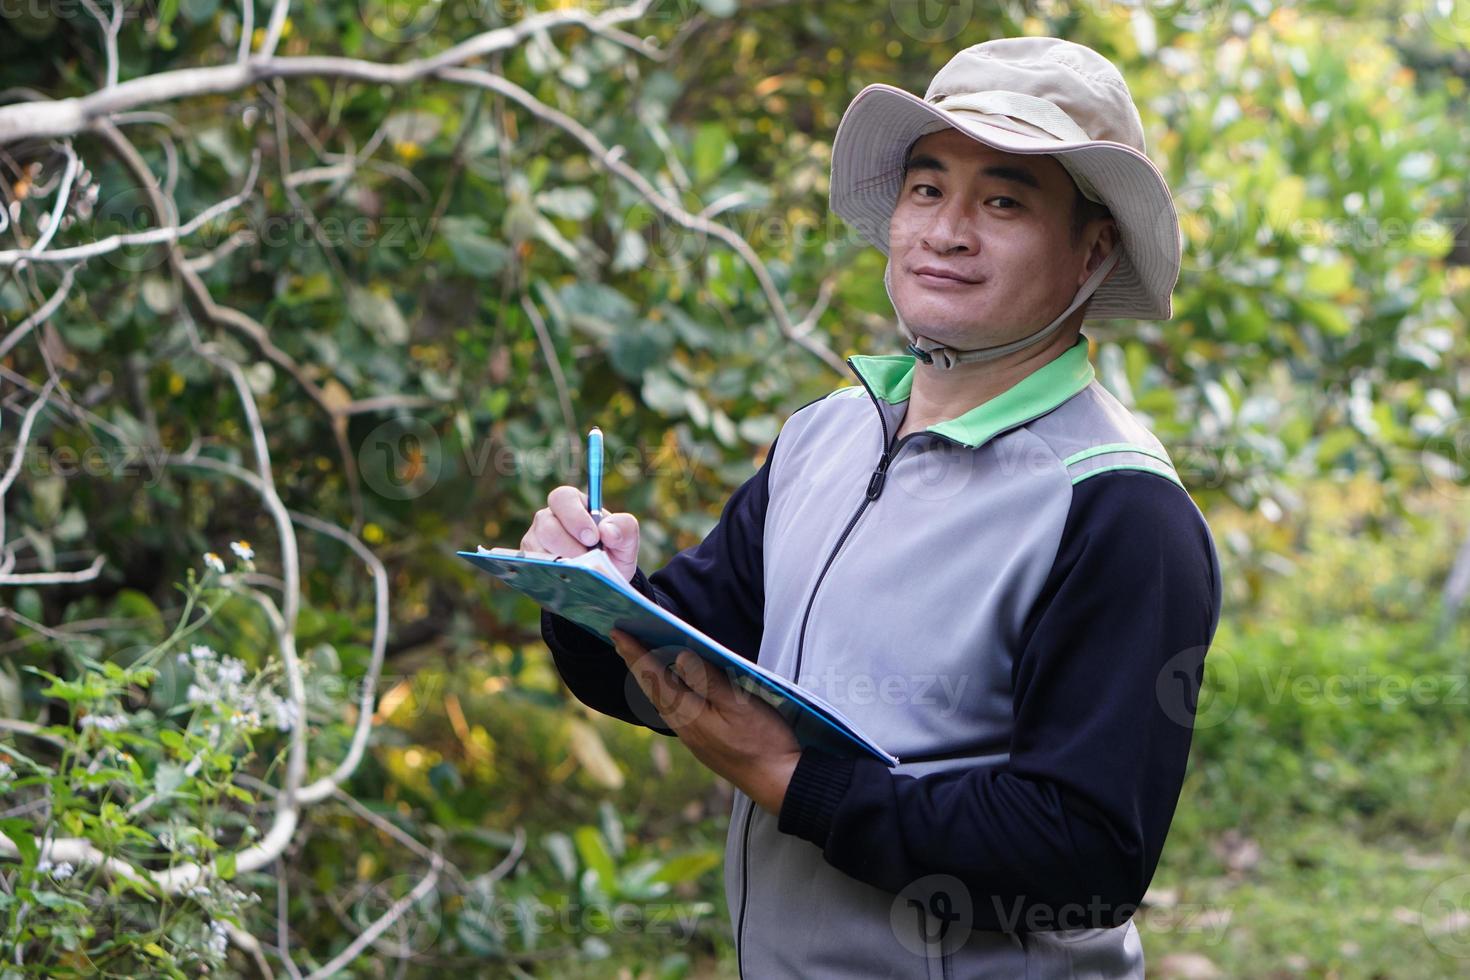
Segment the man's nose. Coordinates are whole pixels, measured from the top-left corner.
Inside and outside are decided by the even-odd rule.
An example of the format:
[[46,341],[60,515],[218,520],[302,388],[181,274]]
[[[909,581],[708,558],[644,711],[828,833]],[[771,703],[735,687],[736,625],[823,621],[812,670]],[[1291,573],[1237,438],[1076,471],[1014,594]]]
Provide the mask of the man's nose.
[[946,206],[936,209],[931,222],[921,231],[920,240],[925,248],[938,254],[949,254],[953,253],[968,254],[977,250],[978,244],[974,223],[964,208],[957,203],[946,202]]

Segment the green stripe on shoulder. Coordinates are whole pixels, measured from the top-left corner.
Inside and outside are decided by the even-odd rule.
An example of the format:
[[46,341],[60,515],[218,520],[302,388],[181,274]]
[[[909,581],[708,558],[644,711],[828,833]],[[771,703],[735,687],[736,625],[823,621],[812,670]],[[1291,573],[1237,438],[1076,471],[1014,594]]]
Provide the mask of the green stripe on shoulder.
[[1184,485],[1178,476],[1171,470],[1149,466],[1139,463],[1121,463],[1089,470],[1073,478],[1070,483],[1074,486],[1092,477],[1105,473],[1126,470],[1151,473],[1166,478],[1184,490]]
[[1160,452],[1147,448],[1125,443],[1110,443],[1081,451],[1070,456],[1063,461],[1065,466],[1070,466],[1076,463],[1101,455],[1112,453],[1134,453],[1156,459],[1167,464],[1172,465],[1168,457]]

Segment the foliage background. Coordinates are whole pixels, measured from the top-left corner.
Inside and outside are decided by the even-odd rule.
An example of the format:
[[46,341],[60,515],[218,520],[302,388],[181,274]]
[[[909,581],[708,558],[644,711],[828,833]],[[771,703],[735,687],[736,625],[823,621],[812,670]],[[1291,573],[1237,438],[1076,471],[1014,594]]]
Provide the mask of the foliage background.
[[[105,875],[58,879],[23,849],[1,870],[9,970],[38,972],[258,970],[242,945],[208,960],[210,921],[257,935],[266,964],[317,967],[421,881],[431,853],[448,869],[350,967],[360,975],[423,975],[446,966],[494,976],[734,975],[718,868],[729,797],[674,744],[591,716],[564,692],[537,637],[535,610],[461,565],[453,549],[517,540],[550,486],[581,479],[577,433],[596,421],[610,440],[609,498],[642,519],[647,569],[708,531],[729,491],[752,472],[787,412],[841,383],[840,355],[895,349],[879,256],[825,208],[831,137],[850,97],[876,80],[919,91],[956,49],[991,37],[1051,33],[1091,45],[1120,64],[1142,109],[1151,154],[1174,186],[1188,248],[1171,322],[1090,325],[1100,377],[1164,438],[1217,534],[1229,589],[1190,779],[1142,924],[1151,962],[1162,976],[1459,976],[1470,956],[1465,630],[1458,620],[1466,498],[1470,197],[1466,152],[1470,11],[1463,1],[1270,5],[1232,0],[883,4],[659,0],[626,28],[650,49],[575,25],[546,29],[475,62],[585,126],[672,202],[736,232],[759,261],[671,220],[571,135],[496,92],[434,77],[382,85],[302,76],[142,107],[117,120],[186,220],[248,185],[245,200],[181,241],[212,300],[260,323],[280,357],[201,310],[162,247],[126,247],[80,264],[11,261],[0,287],[7,334],[59,293],[59,308],[3,353],[0,448],[20,465],[3,501],[12,575],[101,569],[80,582],[4,581],[0,681],[1,752],[15,772],[0,831],[74,831],[146,863],[169,820],[206,827],[226,851],[265,819],[269,797],[249,777],[278,781],[286,736],[266,723],[185,784],[161,732],[192,732],[175,656],[198,642],[281,685],[268,611],[249,594],[282,595],[285,560],[271,516],[252,486],[221,471],[149,463],[186,451],[251,469],[253,432],[242,393],[196,339],[242,371],[285,506],[347,528],[384,565],[390,616],[368,750],[343,790],[307,811],[281,862],[237,875],[194,903],[126,902]],[[313,778],[346,752],[373,654],[374,580],[347,545],[316,535],[301,537],[301,607],[294,634],[308,683]],[[43,239],[70,148],[84,163],[52,250],[154,226],[158,218],[113,144],[91,131],[0,146],[6,250]],[[290,5],[277,55],[336,55],[398,65],[564,5],[456,0],[337,0]],[[105,31],[82,2],[4,0],[0,55],[3,102],[86,95],[106,79]],[[216,0],[119,3],[119,78],[233,61],[242,11]],[[114,810],[162,786],[170,793],[130,844]],[[211,577],[200,556],[250,540],[254,562]],[[114,710],[135,719],[118,739],[79,720]],[[132,754],[139,771],[86,772],[109,751]],[[57,385],[26,440],[18,430],[50,377]],[[183,640],[191,595],[218,608]],[[157,660],[160,676],[108,676],[103,663],[133,670]],[[270,10],[259,4],[251,43],[264,44]],[[656,928],[683,915],[696,924],[687,937]],[[633,927],[606,918],[624,902]]]

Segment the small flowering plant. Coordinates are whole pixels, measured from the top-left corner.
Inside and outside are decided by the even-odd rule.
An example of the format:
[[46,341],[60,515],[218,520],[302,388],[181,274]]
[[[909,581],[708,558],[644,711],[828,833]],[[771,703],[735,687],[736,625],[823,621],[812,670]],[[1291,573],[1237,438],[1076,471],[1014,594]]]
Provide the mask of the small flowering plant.
[[[201,641],[202,631],[236,595],[219,554],[204,555],[204,575],[188,574],[183,612],[168,637],[135,657],[99,658],[99,648],[62,638],[46,669],[25,667],[44,681],[37,693],[48,702],[39,722],[0,732],[0,851],[0,915],[0,976],[13,964],[21,975],[130,975],[189,977],[227,972],[231,930],[240,927],[257,897],[234,886],[235,854],[259,841],[257,799],[238,779],[246,770],[272,766],[290,731],[303,722],[293,704],[276,690],[280,670],[270,657],[258,669]],[[206,870],[173,895],[163,893],[157,874],[196,862]],[[229,545],[238,569],[252,570],[254,553],[247,541]],[[73,840],[86,842],[87,854],[78,854]],[[272,746],[263,758],[257,744]]]

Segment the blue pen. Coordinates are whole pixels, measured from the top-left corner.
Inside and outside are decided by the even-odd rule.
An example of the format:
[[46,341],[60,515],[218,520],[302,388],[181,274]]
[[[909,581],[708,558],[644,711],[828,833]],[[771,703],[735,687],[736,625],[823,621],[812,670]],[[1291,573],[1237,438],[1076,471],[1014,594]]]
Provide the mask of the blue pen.
[[[602,497],[603,463],[604,465],[603,438],[600,428],[593,426],[588,435],[588,510],[595,524],[599,524],[603,516]],[[600,541],[593,547],[602,548]]]

